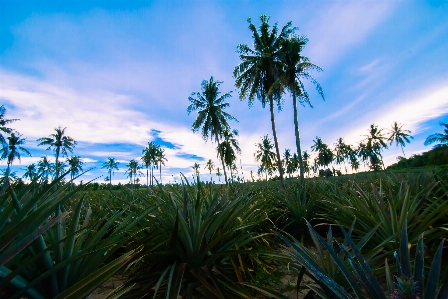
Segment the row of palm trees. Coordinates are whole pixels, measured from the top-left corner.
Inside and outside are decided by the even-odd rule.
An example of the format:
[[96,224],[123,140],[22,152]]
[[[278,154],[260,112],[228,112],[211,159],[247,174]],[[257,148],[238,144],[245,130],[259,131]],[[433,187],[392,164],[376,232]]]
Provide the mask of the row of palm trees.
[[[317,173],[321,167],[322,172],[332,164],[334,163],[339,166],[348,162],[353,171],[358,171],[360,164],[360,160],[372,170],[377,171],[384,167],[382,151],[388,148],[388,145],[396,144],[396,146],[400,146],[405,158],[404,148],[413,138],[410,134],[410,130],[403,129],[404,126],[395,121],[391,129],[388,130],[388,136],[385,129],[380,129],[377,125],[373,124],[369,127],[368,134],[364,135],[364,139],[355,147],[345,143],[343,138],[338,138],[333,150],[317,136],[311,147],[311,151],[315,153],[314,164],[310,160],[310,156],[306,150],[301,155],[303,166],[303,173],[306,174],[312,172]],[[257,149],[254,155],[257,162],[259,162],[258,175],[265,173],[266,177],[274,174],[277,162],[275,154],[273,150],[274,146],[271,141],[268,135],[264,135],[260,143],[256,143]],[[285,149],[281,162],[283,170],[290,176],[299,169],[300,159],[296,153],[292,154],[290,149]],[[442,137],[438,135],[432,135],[426,140],[431,140],[435,139],[440,140]],[[341,169],[333,171],[341,173]],[[346,166],[345,170],[347,174]]]
[[[298,123],[297,102],[312,107],[309,95],[304,86],[303,80],[310,80],[315,86],[318,92],[324,100],[324,94],[320,84],[311,76],[310,71],[321,71],[322,69],[313,63],[306,57],[301,54],[308,40],[305,36],[295,34],[296,29],[289,21],[279,32],[277,24],[271,27],[269,23],[269,17],[261,15],[261,26],[257,29],[249,17],[248,21],[254,42],[252,47],[242,44],[236,46],[242,63],[235,67],[233,74],[240,99],[248,99],[249,108],[257,98],[261,103],[263,108],[269,104],[272,131],[278,171],[280,176],[280,180],[283,186],[283,170],[277,136],[275,122],[274,105],[280,110],[283,103],[282,98],[286,91],[292,95],[294,112],[294,121],[296,145],[299,161],[300,174],[303,179],[303,163],[301,154],[300,137]],[[213,139],[217,144],[218,156],[221,160],[226,183],[228,181],[225,167],[230,168],[232,163],[226,163],[225,151],[221,146],[220,140],[225,139],[225,134],[231,132],[228,121],[233,120],[237,121],[234,117],[223,111],[230,105],[224,101],[232,96],[230,91],[221,96],[218,87],[223,82],[215,81],[211,78],[202,82],[202,92],[193,92],[189,98],[190,104],[187,109],[188,114],[198,109],[198,115],[192,126],[194,132],[201,130],[204,140]],[[228,162],[234,157],[228,157]],[[229,154],[234,154],[235,150]]]

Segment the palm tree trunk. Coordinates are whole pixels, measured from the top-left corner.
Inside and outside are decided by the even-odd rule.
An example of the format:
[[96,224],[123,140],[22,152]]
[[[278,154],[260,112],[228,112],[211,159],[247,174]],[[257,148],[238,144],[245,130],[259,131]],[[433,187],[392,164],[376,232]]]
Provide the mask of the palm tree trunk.
[[272,130],[274,139],[275,149],[276,147],[277,163],[280,178],[280,182],[282,187],[284,186],[283,173],[282,167],[281,164],[281,158],[278,143],[275,125],[274,110],[274,105],[272,96],[269,97],[269,101],[271,120]]
[[146,165],[147,171],[147,191],[149,194],[149,172],[148,167],[149,169],[149,165]]
[[111,192],[111,175],[112,169],[110,169],[109,174],[109,179],[110,181],[109,188]]
[[298,123],[297,101],[295,92],[293,92],[293,99],[294,117],[295,135],[296,139],[296,143],[297,153],[299,161],[300,179],[301,182],[303,182],[304,176],[303,163],[301,151],[300,139]]
[[55,179],[58,179],[59,175],[59,167],[58,163],[59,153],[60,148],[58,147],[56,151],[56,174]]
[[[219,156],[220,154],[223,170],[225,178],[226,185],[228,185],[228,183],[226,171],[225,167],[224,158],[221,154],[219,150],[218,151]],[[219,148],[220,143],[219,141],[219,137],[220,136],[216,135],[216,139],[218,146],[218,150]]]
[[160,183],[162,183],[161,176],[161,165],[162,167],[161,162],[159,162],[159,173]]

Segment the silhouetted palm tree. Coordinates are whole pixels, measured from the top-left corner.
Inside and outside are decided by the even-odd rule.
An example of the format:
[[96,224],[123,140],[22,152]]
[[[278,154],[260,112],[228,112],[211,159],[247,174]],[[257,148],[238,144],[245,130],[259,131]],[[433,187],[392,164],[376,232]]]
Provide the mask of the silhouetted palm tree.
[[204,168],[209,170],[210,176],[210,182],[212,182],[212,178],[211,174],[213,169],[214,169],[214,164],[212,160],[210,158],[207,162],[205,167]]
[[216,169],[216,174],[218,177],[220,183],[220,178],[222,174],[221,175],[220,169],[218,166]]
[[[151,185],[153,185],[153,171],[154,167],[157,163],[157,158],[156,158],[158,147],[154,142],[148,142],[148,146],[142,150],[143,157],[142,155],[141,159],[147,171],[146,178],[147,176],[147,187],[149,192],[149,185],[148,178],[150,177],[150,180]],[[151,169],[151,176],[150,176],[149,175],[148,170]]]
[[192,170],[193,168],[195,174],[198,179],[199,177],[200,171],[199,173],[200,166],[196,161],[195,163],[192,167]]
[[37,175],[37,169],[35,164],[34,163],[29,165],[25,168],[25,172],[22,177],[22,178],[29,179],[31,181],[35,180]]
[[136,177],[142,172],[138,171],[142,168],[141,167],[136,160],[132,159],[126,166],[128,167],[125,173],[128,178],[130,178],[130,183],[132,187],[132,191],[134,189],[135,181]]
[[[189,98],[190,104],[187,109],[188,114],[194,111],[198,110],[198,115],[192,126],[193,133],[201,130],[202,137],[205,141],[209,138],[213,141],[214,138],[218,146],[222,135],[225,130],[231,130],[228,121],[232,120],[239,121],[231,115],[223,111],[230,105],[225,100],[231,97],[231,91],[220,96],[219,87],[222,82],[214,80],[212,76],[209,81],[203,80],[201,84],[201,92],[193,92]],[[224,157],[220,156],[226,182],[227,184],[227,175],[225,169],[225,164]]]
[[270,89],[278,78],[283,68],[282,54],[281,53],[282,45],[295,30],[291,26],[291,22],[287,23],[278,33],[277,23],[271,29],[268,23],[269,17],[264,15],[260,16],[261,24],[258,31],[254,24],[248,18],[249,28],[252,34],[254,43],[252,48],[244,44],[237,45],[237,51],[240,55],[241,62],[234,70],[233,74],[236,80],[236,87],[240,90],[240,99],[248,98],[249,107],[257,97],[260,101],[263,108],[268,104],[269,105],[272,130],[277,159],[277,165],[280,177],[281,186],[284,186],[283,175],[280,152],[277,138],[274,113],[274,102],[279,109],[282,103],[281,98],[281,88]]
[[369,157],[370,163],[370,167],[375,171],[379,170],[381,164],[384,170],[384,165],[381,152],[382,150],[387,148],[386,140],[387,140],[383,133],[383,129],[379,129],[377,125],[371,124],[369,130],[369,134],[365,136],[364,144],[366,145],[366,150]]
[[274,166],[276,162],[276,154],[272,150],[274,147],[268,135],[264,135],[262,138],[262,142],[256,144],[257,148],[256,152],[254,155],[256,161],[260,163],[258,170],[258,174],[265,173],[267,182],[268,173],[271,177]]
[[225,165],[230,169],[236,160],[237,159],[236,155],[241,153],[241,149],[240,149],[238,140],[235,138],[239,135],[238,130],[235,129],[231,131],[226,129],[222,134],[223,140],[222,142],[218,144],[217,150],[218,154],[223,158]]
[[[71,180],[72,182],[74,178],[79,172],[83,171],[82,165],[85,163],[81,160],[79,156],[72,156],[71,158],[67,158],[67,163],[69,164],[69,168]],[[73,181],[71,187],[73,190]]]
[[401,148],[404,156],[405,158],[404,148],[406,145],[406,143],[410,144],[410,139],[415,139],[410,135],[411,131],[409,130],[402,129],[403,125],[396,122],[393,123],[392,128],[389,132],[390,134],[388,140],[391,146],[395,141],[397,147],[399,144]]
[[7,168],[5,176],[5,181],[3,185],[3,191],[4,191],[9,178],[10,168],[13,163],[15,159],[21,160],[21,153],[26,155],[31,156],[30,152],[22,146],[26,142],[26,138],[21,138],[22,134],[12,132],[7,138],[7,142],[0,151],[0,159],[7,159]]
[[[335,152],[334,150],[336,164],[339,165],[345,162],[345,160],[348,158],[349,150],[347,143],[346,145],[342,137],[337,139],[337,143],[334,144],[335,148]],[[347,167],[346,169],[346,174],[347,172]]]
[[6,140],[4,135],[2,134],[4,133],[9,134],[14,130],[11,128],[6,127],[6,125],[12,122],[19,120],[20,119],[5,119],[6,109],[3,104],[0,107],[0,142],[4,145],[6,144]]
[[440,122],[440,127],[441,125],[444,129],[444,132],[442,133],[437,133],[429,135],[426,139],[424,143],[425,146],[435,143],[440,143],[436,145],[435,144],[434,148],[446,146],[448,145],[448,123],[446,123]]
[[55,154],[56,162],[55,160],[56,172],[55,179],[58,179],[59,175],[59,155],[63,156],[68,157],[68,152],[73,153],[73,148],[78,144],[75,140],[69,136],[66,136],[65,133],[66,128],[61,129],[60,125],[58,128],[55,128],[55,133],[50,135],[50,137],[45,137],[37,139],[39,145],[45,145],[49,147],[45,150],[53,150]]
[[46,156],[43,156],[41,160],[37,162],[38,174],[39,175],[41,181],[46,183],[48,182],[48,178],[53,174],[54,170],[54,164],[49,161]]
[[334,155],[330,148],[329,148],[327,144],[323,143],[322,139],[320,137],[316,136],[316,140],[313,140],[314,144],[311,147],[312,151],[316,152],[318,156],[316,161],[317,166],[328,167],[332,162],[334,158]]
[[310,74],[311,71],[323,71],[320,67],[310,62],[309,58],[302,55],[302,51],[309,40],[304,36],[300,36],[294,35],[284,41],[280,53],[283,64],[283,68],[279,77],[270,89],[283,88],[287,89],[292,96],[293,101],[294,121],[296,143],[296,147],[299,159],[300,177],[303,178],[304,176],[303,162],[300,154],[301,152],[300,136],[299,131],[298,121],[297,98],[302,106],[308,105],[312,107],[309,95],[306,90],[303,81],[304,79],[309,80],[314,84],[317,91],[324,100],[325,99],[323,91],[320,85]]
[[110,157],[109,156],[107,161],[103,163],[102,169],[107,169],[108,173],[109,171],[109,177],[108,175],[109,181],[109,188],[111,191],[111,185],[112,175],[114,174],[114,170],[118,170],[118,165],[119,163],[115,161],[115,158]]
[[159,171],[159,175],[160,183],[162,183],[161,175],[161,171],[162,165],[165,166],[165,161],[168,161],[164,154],[164,149],[163,149],[159,146],[157,146],[155,156],[155,161],[156,165],[158,164]]

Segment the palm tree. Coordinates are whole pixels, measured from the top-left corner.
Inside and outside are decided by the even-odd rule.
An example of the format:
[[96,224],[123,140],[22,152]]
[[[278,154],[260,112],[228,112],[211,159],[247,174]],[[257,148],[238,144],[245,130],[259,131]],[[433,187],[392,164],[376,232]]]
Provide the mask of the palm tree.
[[161,171],[162,165],[165,166],[165,161],[168,161],[164,154],[164,149],[163,149],[159,146],[157,146],[155,156],[155,164],[157,165],[158,162],[159,172],[160,183],[162,183],[161,175]]
[[111,183],[112,175],[114,174],[114,170],[118,170],[118,165],[119,163],[115,161],[115,158],[110,157],[109,156],[107,161],[103,163],[102,169],[107,169],[108,173],[109,171],[109,177],[108,175],[109,181],[109,188],[111,191]]
[[[79,156],[72,156],[71,158],[67,158],[67,163],[69,164],[69,168],[71,180],[72,182],[74,178],[80,171],[83,171],[82,166],[84,163],[80,158]],[[73,188],[73,182],[71,183],[72,185],[72,190]]]
[[45,137],[37,139],[39,145],[45,145],[49,147],[45,150],[53,150],[55,154],[55,158],[56,172],[55,179],[58,179],[59,175],[59,157],[60,155],[68,157],[68,152],[73,153],[73,148],[78,144],[75,140],[69,136],[65,136],[65,132],[66,128],[62,129],[60,125],[58,128],[55,128],[55,133],[50,135],[50,137]]
[[26,155],[31,156],[28,150],[21,145],[25,144],[26,140],[25,138],[21,138],[22,135],[18,133],[12,132],[7,138],[7,142],[0,151],[0,159],[7,159],[7,168],[5,176],[5,181],[3,185],[3,191],[4,191],[9,178],[10,168],[12,164],[15,159],[21,160],[21,153]]
[[257,162],[260,162],[260,165],[258,169],[258,173],[260,174],[264,172],[266,175],[266,182],[267,180],[267,174],[272,175],[272,172],[275,167],[275,162],[276,154],[272,150],[274,147],[268,135],[264,135],[262,138],[262,142],[256,144],[257,150],[254,155]]
[[210,182],[212,182],[212,178],[211,173],[214,168],[214,164],[212,160],[210,158],[207,162],[205,167],[204,168],[209,170],[210,174],[210,178],[211,178]]
[[415,139],[410,135],[411,131],[402,129],[403,125],[398,123],[397,124],[396,120],[392,126],[392,130],[389,131],[390,135],[388,139],[389,140],[391,146],[395,141],[396,145],[396,146],[400,145],[404,156],[405,157],[404,149],[403,149],[406,145],[406,143],[410,144],[410,139]]
[[38,175],[40,176],[42,182],[48,182],[48,178],[53,174],[54,170],[54,164],[49,161],[46,156],[43,156],[42,158],[37,164]]
[[200,171],[199,173],[200,166],[196,161],[195,163],[192,167],[192,168],[194,171],[194,172],[197,177],[198,179],[199,177]]
[[[225,130],[231,130],[228,121],[233,120],[238,121],[234,116],[222,111],[230,105],[225,100],[231,97],[231,91],[220,96],[219,87],[222,82],[214,80],[212,76],[209,81],[203,80],[201,84],[201,92],[193,92],[189,98],[190,104],[187,109],[188,115],[193,111],[198,110],[198,115],[192,126],[193,133],[200,130],[204,140],[210,139],[215,141],[219,146],[220,143],[220,138]],[[220,156],[226,183],[227,185],[227,174],[226,174],[224,157]]]
[[323,91],[319,83],[311,76],[310,71],[323,71],[320,67],[310,62],[309,58],[301,55],[301,53],[309,39],[304,36],[300,36],[294,35],[284,41],[280,52],[283,63],[283,69],[281,70],[281,74],[271,88],[271,90],[278,88],[286,88],[292,96],[293,100],[294,120],[296,146],[299,159],[300,176],[302,180],[304,176],[304,169],[302,157],[300,156],[301,150],[300,138],[298,122],[297,98],[302,106],[309,105],[312,109],[312,106],[309,95],[306,90],[303,81],[304,79],[308,79],[314,84],[317,91],[324,101],[325,99]]
[[291,174],[294,173],[295,169],[294,161],[292,156],[291,154],[291,150],[289,149],[285,149],[285,151],[283,154],[283,160],[284,168],[289,177],[290,178],[291,178]]
[[[303,167],[304,175],[310,172],[310,161],[309,163],[310,155],[306,152],[308,151],[303,151],[302,157]],[[296,158],[297,160],[296,156],[293,156],[295,160]]]
[[221,171],[220,173],[220,169],[218,166],[216,169],[216,174],[218,177],[220,183],[220,178],[222,175]]
[[254,24],[248,18],[249,29],[252,33],[254,41],[253,49],[247,45],[241,43],[237,47],[237,51],[240,55],[241,62],[234,70],[233,74],[236,79],[236,86],[240,92],[240,99],[248,98],[249,108],[252,104],[256,96],[260,101],[263,108],[268,104],[269,105],[272,130],[277,159],[277,167],[279,172],[281,185],[284,186],[282,165],[275,124],[274,109],[274,102],[280,109],[282,104],[281,97],[282,93],[281,88],[271,88],[279,77],[283,68],[282,53],[281,55],[282,45],[295,30],[291,26],[291,22],[288,23],[279,31],[276,23],[270,31],[269,18],[263,14],[260,18],[261,24],[258,31]]
[[141,169],[141,167],[135,159],[131,159],[127,165],[125,165],[129,168],[125,171],[125,173],[129,179],[130,177],[130,183],[132,187],[132,191],[134,189],[135,181],[135,180],[140,173],[139,169]]
[[223,141],[218,144],[217,151],[219,156],[221,156],[225,164],[224,168],[226,165],[230,169],[232,165],[237,158],[236,155],[241,153],[241,149],[240,149],[238,140],[235,138],[239,135],[238,130],[235,129],[231,131],[229,129],[225,129],[223,133],[222,132]]
[[437,133],[429,135],[426,139],[424,143],[425,146],[435,143],[440,143],[436,145],[435,144],[434,148],[443,147],[448,145],[448,123],[446,123],[440,122],[440,126],[444,127],[444,132],[442,133]]
[[20,119],[5,119],[6,107],[5,109],[4,105],[1,105],[0,108],[0,142],[4,145],[6,144],[6,140],[3,134],[4,133],[9,134],[14,130],[5,126],[8,125],[6,124],[16,121]]
[[380,170],[380,163],[384,170],[384,165],[382,157],[381,152],[383,148],[387,148],[386,138],[383,134],[383,129],[378,129],[378,126],[374,124],[371,124],[368,135],[365,135],[365,140],[366,150],[369,157],[370,163],[370,167],[375,171]]
[[334,158],[334,155],[330,148],[329,148],[327,144],[323,143],[322,139],[320,137],[316,136],[316,140],[313,140],[314,144],[311,147],[312,151],[316,152],[318,154],[317,158],[316,163],[317,166],[328,167],[332,162]]
[[[347,144],[346,145],[342,137],[337,139],[337,143],[333,144],[335,145],[335,160],[337,165],[339,165],[345,162],[345,161],[348,157],[349,152],[349,148]],[[347,173],[347,169],[345,166],[346,170],[346,174]]]
[[31,181],[35,180],[35,179],[37,175],[37,169],[35,164],[34,163],[29,165],[25,168],[25,172],[22,177],[22,178],[29,179]]

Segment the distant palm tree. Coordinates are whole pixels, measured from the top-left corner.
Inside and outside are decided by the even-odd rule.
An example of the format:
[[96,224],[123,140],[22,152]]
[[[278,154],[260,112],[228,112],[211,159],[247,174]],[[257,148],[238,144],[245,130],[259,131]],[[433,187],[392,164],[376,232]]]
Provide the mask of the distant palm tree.
[[50,137],[45,137],[37,139],[39,145],[44,145],[49,147],[45,150],[53,150],[55,154],[56,162],[55,160],[56,172],[55,179],[59,179],[59,155],[63,156],[68,157],[68,152],[73,153],[73,148],[78,144],[75,140],[69,136],[66,136],[65,133],[66,128],[61,128],[60,126],[57,128],[55,128],[55,133],[50,135]]
[[[347,143],[346,145],[342,137],[340,138],[338,138],[336,143],[334,144],[335,148],[335,152],[334,150],[336,164],[339,165],[345,162],[345,160],[348,158],[349,150]],[[346,174],[347,172],[347,167],[346,169]]]
[[12,132],[7,138],[7,142],[0,151],[1,156],[0,159],[7,159],[7,168],[5,176],[5,182],[3,185],[3,191],[5,190],[8,180],[10,172],[10,168],[16,158],[20,161],[21,158],[20,153],[25,154],[31,156],[30,152],[22,146],[26,142],[26,138],[21,138],[22,134]]
[[370,163],[370,167],[375,171],[379,170],[381,167],[382,164],[384,170],[384,163],[382,157],[381,151],[387,148],[386,140],[387,140],[383,133],[383,129],[379,129],[377,125],[371,123],[368,135],[365,135],[365,140],[366,150],[369,157]]
[[207,162],[205,167],[204,168],[209,170],[210,176],[210,180],[211,178],[210,182],[212,182],[212,178],[211,173],[214,168],[214,164],[212,160],[210,158]]
[[222,175],[221,171],[220,173],[220,169],[218,166],[216,169],[216,174],[218,177],[220,183],[220,178]]
[[141,167],[136,160],[132,159],[126,166],[128,167],[125,173],[130,180],[130,183],[132,187],[132,191],[134,189],[135,181],[135,180],[140,173],[139,169],[141,169]]
[[107,161],[103,163],[102,169],[107,169],[108,173],[109,171],[109,177],[108,175],[109,181],[109,188],[111,191],[111,185],[112,175],[114,174],[114,170],[118,170],[118,165],[119,163],[115,161],[115,158],[108,157],[108,159]]
[[225,165],[230,169],[236,160],[237,159],[236,155],[241,153],[241,149],[240,149],[238,140],[235,138],[239,135],[238,130],[235,129],[231,131],[227,129],[222,133],[223,141],[218,144],[217,150],[218,154],[223,158]]
[[444,129],[444,132],[442,133],[437,133],[429,135],[426,139],[424,143],[425,146],[435,143],[440,143],[436,145],[435,144],[434,148],[443,147],[448,145],[448,123],[446,123],[440,122],[440,127],[441,125]]
[[73,180],[76,175],[80,172],[83,171],[82,166],[84,163],[80,158],[79,156],[72,156],[71,158],[67,158],[67,163],[69,164],[69,168],[71,180],[72,181],[71,186],[72,190],[73,188]]
[[313,140],[314,144],[311,147],[312,151],[316,152],[318,156],[316,161],[317,166],[326,167],[328,167],[332,162],[334,158],[334,155],[330,148],[329,148],[327,144],[323,143],[322,139],[320,137],[316,136],[316,140]]
[[403,125],[398,123],[395,121],[393,125],[391,130],[389,130],[390,135],[388,139],[389,140],[391,146],[395,141],[397,147],[399,144],[401,148],[404,156],[405,158],[404,148],[406,145],[406,143],[410,144],[410,139],[415,139],[410,135],[411,131],[402,129]]
[[286,171],[287,175],[288,173],[289,178],[291,178],[291,174],[294,173],[295,169],[294,161],[292,156],[291,154],[291,150],[289,149],[285,149],[285,151],[283,154],[283,166]]
[[199,177],[200,171],[199,173],[200,166],[196,161],[195,163],[192,167],[193,171],[194,169],[195,174],[197,177],[198,179]]
[[284,186],[282,165],[275,124],[274,107],[274,103],[279,109],[282,103],[281,98],[282,92],[280,88],[271,89],[273,85],[278,79],[283,67],[282,53],[281,52],[283,44],[295,30],[291,26],[291,22],[288,23],[279,31],[276,23],[271,29],[268,23],[269,17],[265,15],[260,16],[261,24],[258,30],[248,17],[249,28],[253,37],[253,48],[244,44],[237,45],[237,51],[240,55],[241,63],[235,67],[233,74],[236,81],[235,85],[239,90],[241,99],[248,97],[249,107],[253,104],[255,97],[261,102],[263,108],[268,104],[269,106],[272,130],[277,159],[277,166],[279,173],[281,185]]
[[0,142],[4,145],[6,144],[6,140],[3,134],[4,133],[9,134],[14,130],[5,126],[12,122],[19,120],[20,119],[5,119],[6,109],[3,104],[0,107]]
[[156,165],[158,162],[159,174],[160,183],[162,183],[161,172],[162,165],[165,166],[165,161],[168,161],[164,154],[164,149],[162,149],[159,145],[156,149],[155,157],[155,161]]
[[[308,151],[303,151],[302,157],[303,167],[304,175],[310,172],[310,163],[309,158],[310,160],[310,155],[306,152]],[[297,159],[297,160],[299,159],[295,158],[293,159]]]
[[43,182],[48,182],[48,178],[53,174],[54,170],[54,164],[49,161],[46,156],[43,156],[42,158],[37,164],[38,175],[40,176],[40,180]]
[[[153,184],[153,171],[154,167],[157,163],[157,157],[158,145],[157,145],[153,142],[148,142],[148,143],[147,147],[142,150],[142,155],[141,160],[146,169],[147,185],[148,191],[149,193],[149,183]],[[151,170],[151,174],[149,177],[149,168]],[[150,182],[148,180],[150,177]]]
[[[231,91],[220,96],[219,87],[222,82],[216,80],[215,82],[212,76],[209,80],[203,80],[201,84],[201,92],[193,92],[189,98],[190,104],[187,109],[188,114],[194,111],[198,110],[198,115],[192,126],[193,133],[200,130],[204,140],[210,139],[215,141],[219,146],[220,140],[225,130],[231,130],[228,121],[233,120],[238,121],[236,118],[224,111],[229,105],[225,100],[231,97]],[[227,174],[226,174],[224,157],[220,156],[226,183],[227,185]]]
[[272,176],[273,169],[275,168],[276,158],[276,154],[272,150],[274,147],[268,135],[264,135],[262,138],[262,142],[256,144],[257,150],[254,155],[256,161],[260,163],[258,170],[258,174],[265,173],[266,177],[266,182],[268,174]]
[[309,58],[301,54],[308,40],[305,36],[300,36],[294,35],[284,41],[280,53],[281,59],[283,63],[283,68],[280,75],[271,88],[272,90],[276,88],[286,88],[292,96],[293,100],[294,120],[296,145],[299,161],[300,177],[304,178],[304,170],[302,158],[300,154],[301,152],[300,137],[298,123],[297,98],[302,106],[308,105],[312,107],[309,95],[306,90],[303,81],[305,79],[309,80],[314,84],[317,91],[319,93],[323,100],[325,100],[324,94],[322,88],[318,82],[311,76],[310,71],[323,71],[320,67],[310,62]]
[[29,165],[25,168],[25,172],[21,178],[28,179],[31,181],[35,180],[37,175],[37,169],[35,164],[34,163]]

